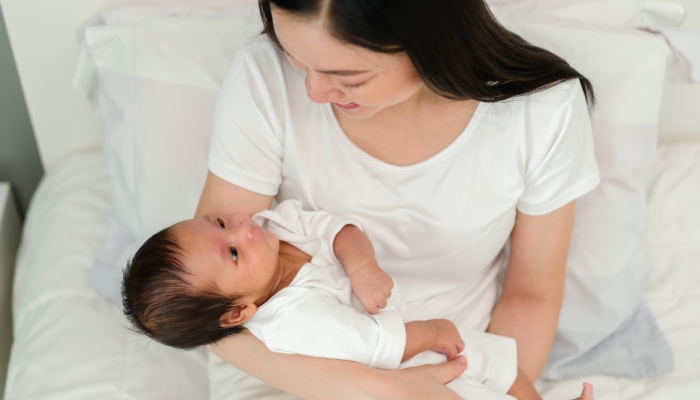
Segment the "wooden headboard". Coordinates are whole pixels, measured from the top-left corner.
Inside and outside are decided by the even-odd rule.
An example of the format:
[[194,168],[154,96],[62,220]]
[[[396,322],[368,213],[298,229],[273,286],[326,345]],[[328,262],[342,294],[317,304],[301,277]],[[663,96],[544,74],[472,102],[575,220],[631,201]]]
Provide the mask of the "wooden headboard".
[[[40,153],[45,168],[49,168],[57,162],[73,153],[100,146],[97,122],[83,97],[72,87],[71,82],[79,50],[76,35],[79,26],[96,12],[134,4],[177,5],[191,5],[221,8],[249,4],[256,4],[254,0],[24,0],[0,0]],[[684,138],[700,138],[700,84],[668,87],[662,109],[661,124],[662,138],[669,140]],[[688,12],[684,27],[700,33],[700,0],[674,0],[685,5]]]

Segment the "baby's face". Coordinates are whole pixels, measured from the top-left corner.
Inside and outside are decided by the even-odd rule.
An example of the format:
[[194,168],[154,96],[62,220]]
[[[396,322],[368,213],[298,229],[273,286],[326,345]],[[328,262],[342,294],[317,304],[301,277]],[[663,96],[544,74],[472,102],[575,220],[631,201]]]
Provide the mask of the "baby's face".
[[191,275],[193,285],[199,289],[218,288],[223,294],[241,296],[242,304],[256,303],[256,299],[268,297],[278,275],[278,263],[279,241],[275,235],[260,228],[258,224],[245,214],[228,214],[230,215],[200,218],[184,221],[174,226],[172,231],[183,250],[184,256],[182,261]]

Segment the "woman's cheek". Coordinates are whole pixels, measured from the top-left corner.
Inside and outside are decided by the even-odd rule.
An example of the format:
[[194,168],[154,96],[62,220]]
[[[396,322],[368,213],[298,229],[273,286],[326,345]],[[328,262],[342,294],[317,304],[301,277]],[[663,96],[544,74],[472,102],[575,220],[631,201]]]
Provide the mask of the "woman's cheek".
[[306,71],[306,70],[305,66],[293,58],[289,56],[285,56],[287,57],[287,59],[292,66],[294,68],[300,71]]

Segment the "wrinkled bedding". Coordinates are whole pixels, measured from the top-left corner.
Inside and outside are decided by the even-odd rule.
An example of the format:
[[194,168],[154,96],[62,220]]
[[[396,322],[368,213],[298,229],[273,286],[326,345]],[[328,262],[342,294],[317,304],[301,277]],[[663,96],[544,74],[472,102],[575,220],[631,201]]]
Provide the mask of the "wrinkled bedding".
[[[48,172],[34,197],[25,226],[16,272],[13,310],[15,342],[13,346],[5,396],[5,400],[26,399],[84,400],[91,399],[205,399],[210,396],[206,353],[202,350],[187,352],[170,349],[130,332],[120,309],[99,296],[88,284],[88,271],[106,237],[109,200],[109,185],[106,165],[100,151],[73,156]],[[596,400],[700,399],[700,220],[700,143],[661,145],[648,187],[647,229],[642,246],[655,264],[648,281],[647,292],[650,307],[674,351],[675,371],[671,374],[638,381],[602,376],[584,378],[595,385]],[[546,400],[569,399],[579,395],[582,379],[556,382],[539,381],[538,386]]]

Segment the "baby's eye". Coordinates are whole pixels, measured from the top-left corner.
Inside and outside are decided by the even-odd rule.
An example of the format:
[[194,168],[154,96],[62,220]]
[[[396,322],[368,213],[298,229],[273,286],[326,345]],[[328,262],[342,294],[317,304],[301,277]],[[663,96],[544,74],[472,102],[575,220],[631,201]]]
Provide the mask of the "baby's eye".
[[230,247],[230,251],[233,261],[237,261],[238,254],[236,249],[232,247],[231,249]]
[[225,224],[223,220],[219,218],[217,218],[217,221],[222,229],[225,229]]

